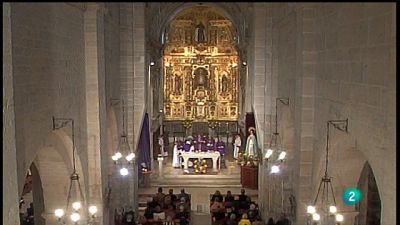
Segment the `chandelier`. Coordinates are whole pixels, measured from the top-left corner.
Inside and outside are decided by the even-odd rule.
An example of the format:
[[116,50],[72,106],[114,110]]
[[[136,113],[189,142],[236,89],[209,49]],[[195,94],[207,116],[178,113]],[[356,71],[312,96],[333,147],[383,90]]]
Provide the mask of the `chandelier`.
[[[71,122],[72,133],[72,151],[73,171],[70,177],[70,183],[67,200],[67,205],[65,210],[60,208],[55,210],[55,215],[58,219],[58,222],[62,224],[66,224],[65,218],[65,214],[68,214],[73,225],[78,225],[79,220],[80,222],[84,218],[80,217],[88,212],[85,210],[85,202],[84,197],[79,180],[79,176],[76,171],[75,154],[74,127],[74,120],[72,119],[57,118],[53,117],[53,131],[64,127]],[[97,212],[97,208],[94,204],[88,207],[88,210],[91,216],[88,222],[90,223],[94,221]]]
[[[331,178],[328,174],[328,169],[329,157],[328,159],[329,151],[329,127],[331,124],[335,128],[341,131],[347,132],[348,126],[348,119],[345,120],[331,120],[327,122],[327,139],[326,148],[325,169],[325,173],[320,182],[317,194],[312,205],[307,206],[307,212],[309,215],[309,222],[311,222],[311,218],[314,222],[314,224],[326,224],[330,224],[334,222],[338,225],[344,220],[343,214],[337,213],[336,202],[332,184]],[[322,195],[319,208],[321,209],[323,218],[321,216],[317,211],[317,205],[321,190],[322,186]],[[329,191],[331,193],[329,196]]]
[[[128,167],[129,165],[134,163],[135,155],[130,148],[127,138],[125,127],[125,106],[123,98],[122,100],[122,126],[123,124],[122,130],[122,134],[120,137],[119,143],[115,154],[111,157],[114,162],[115,165],[120,165],[121,167],[119,171],[122,176],[127,176],[129,173]],[[119,99],[111,99],[112,101],[114,100],[119,101]],[[125,160],[121,159],[124,158]]]
[[[264,159],[268,162],[272,163],[271,169],[270,173],[275,174],[280,172],[280,164],[283,163],[283,162],[286,157],[286,153],[287,152],[282,149],[282,143],[280,135],[278,132],[278,101],[285,105],[289,105],[289,98],[276,98],[276,102],[275,107],[276,111],[275,116],[275,132],[272,133],[269,146],[264,156]],[[272,159],[273,155],[275,159]],[[273,153],[276,152],[276,154]]]

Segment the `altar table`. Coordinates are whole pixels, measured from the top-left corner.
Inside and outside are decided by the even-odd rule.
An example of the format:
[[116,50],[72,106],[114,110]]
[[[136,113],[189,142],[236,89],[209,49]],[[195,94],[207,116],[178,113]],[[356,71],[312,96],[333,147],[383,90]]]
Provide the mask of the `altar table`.
[[182,151],[181,156],[184,160],[183,165],[184,163],[184,169],[188,169],[188,159],[191,158],[203,159],[207,158],[211,158],[213,161],[213,170],[217,170],[217,162],[218,160],[220,166],[220,153],[216,151],[213,152],[183,152]]

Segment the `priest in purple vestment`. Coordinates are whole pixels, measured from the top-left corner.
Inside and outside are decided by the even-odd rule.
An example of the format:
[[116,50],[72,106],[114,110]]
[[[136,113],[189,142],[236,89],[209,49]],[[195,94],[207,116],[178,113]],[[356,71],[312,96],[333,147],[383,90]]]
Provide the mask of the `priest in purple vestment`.
[[211,137],[209,137],[207,141],[206,147],[207,149],[207,151],[215,151],[215,142],[213,138]]
[[203,139],[201,135],[199,133],[194,141],[195,149],[196,151],[202,151],[203,149],[203,145],[202,147],[203,141]]
[[192,145],[192,141],[190,139],[186,139],[183,145],[183,150],[186,152],[190,151],[190,149]]
[[225,143],[221,140],[218,138],[216,145],[217,152],[218,150],[222,156],[223,155],[225,154]]

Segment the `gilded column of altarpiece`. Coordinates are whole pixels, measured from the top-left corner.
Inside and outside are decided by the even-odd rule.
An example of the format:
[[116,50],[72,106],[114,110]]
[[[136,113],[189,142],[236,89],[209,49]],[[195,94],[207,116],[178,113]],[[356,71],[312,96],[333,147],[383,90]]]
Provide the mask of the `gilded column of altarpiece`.
[[239,86],[238,55],[234,45],[234,41],[231,30],[231,24],[229,20],[223,19],[209,19],[205,18],[197,20],[193,19],[178,19],[173,23],[170,31],[169,42],[164,50],[164,115],[165,120],[188,120],[196,122],[202,122],[215,120],[234,121],[238,119],[238,96]]

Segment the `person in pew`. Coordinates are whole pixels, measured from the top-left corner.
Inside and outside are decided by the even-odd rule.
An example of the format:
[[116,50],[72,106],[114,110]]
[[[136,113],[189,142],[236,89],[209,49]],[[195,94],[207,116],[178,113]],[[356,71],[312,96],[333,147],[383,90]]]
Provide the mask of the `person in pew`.
[[164,208],[168,208],[169,205],[172,205],[174,209],[175,207],[175,205],[177,200],[177,196],[174,194],[173,193],[173,189],[169,189],[169,193],[165,196],[164,203]]
[[155,195],[155,199],[161,208],[164,208],[165,194],[164,195],[162,187],[159,187],[158,190],[157,194]]
[[250,208],[251,201],[250,197],[245,194],[245,190],[243,189],[242,188],[241,193],[239,196],[239,209],[241,212],[246,211]]
[[220,192],[219,190],[216,190],[211,199],[211,204],[214,202],[217,197],[221,200],[223,199],[223,197]]
[[267,223],[267,225],[275,225],[274,221],[272,217],[270,217]]
[[282,213],[279,220],[276,222],[276,225],[290,225],[291,223],[288,218],[287,218],[285,213]]
[[155,201],[151,201],[153,202],[148,202],[147,205],[146,210],[145,208],[144,216],[146,219],[147,220],[153,219],[153,214],[155,206],[154,209],[152,206],[155,204],[151,204]]
[[185,209],[183,205],[181,205],[180,207],[179,205],[179,210],[177,214],[176,212],[175,218],[180,220],[180,225],[182,224],[182,222],[188,221],[190,214],[189,216],[189,212],[185,211]]
[[260,216],[258,216],[256,217],[254,222],[252,222],[252,225],[264,225],[264,224]]
[[181,189],[181,192],[177,197],[179,200],[182,199],[182,196],[185,200],[185,202],[190,202],[190,197],[187,193],[186,194],[184,189]]
[[185,211],[186,212],[190,212],[190,203],[186,201],[185,202],[185,198],[181,197],[180,201],[179,201],[176,206],[179,210],[180,207],[183,207]]
[[224,200],[225,206],[229,205],[230,206],[232,205],[234,200],[234,196],[232,195],[230,190],[228,190]]
[[232,214],[229,215],[229,219],[227,220],[226,225],[237,225],[236,216],[236,215],[232,213]]
[[150,208],[154,209],[156,206],[160,206],[156,197],[157,196],[153,196],[152,200],[148,203],[150,207]]
[[165,223],[164,221],[163,225],[175,225],[175,223],[172,218],[175,218],[168,215],[166,218]]
[[122,223],[125,225],[136,225],[136,224],[134,220],[134,212],[132,208],[130,207],[127,212],[125,212],[123,216]]
[[153,220],[156,221],[161,221],[165,220],[165,212],[163,211],[162,210],[160,206],[158,206],[154,209],[153,216]]
[[216,196],[214,201],[211,206],[210,209],[212,216],[212,217],[214,224],[223,224],[223,222],[225,218],[225,208],[220,197],[218,196]]
[[179,221],[179,225],[189,225],[189,219],[185,217],[181,217]]
[[250,207],[248,211],[247,210],[248,218],[251,222],[252,222],[256,220],[256,219],[259,215],[259,214],[258,210],[255,204],[253,203],[249,205],[251,206]]
[[168,205],[167,209],[165,209],[165,212],[164,210],[166,217],[170,216],[168,217],[175,218],[176,216],[176,211],[173,205]]
[[245,212],[242,216],[241,220],[239,221],[238,225],[251,225],[251,223],[249,219],[248,218],[247,214]]
[[239,201],[246,201],[247,199],[247,195],[245,193],[245,189],[241,189],[241,194],[239,196]]

